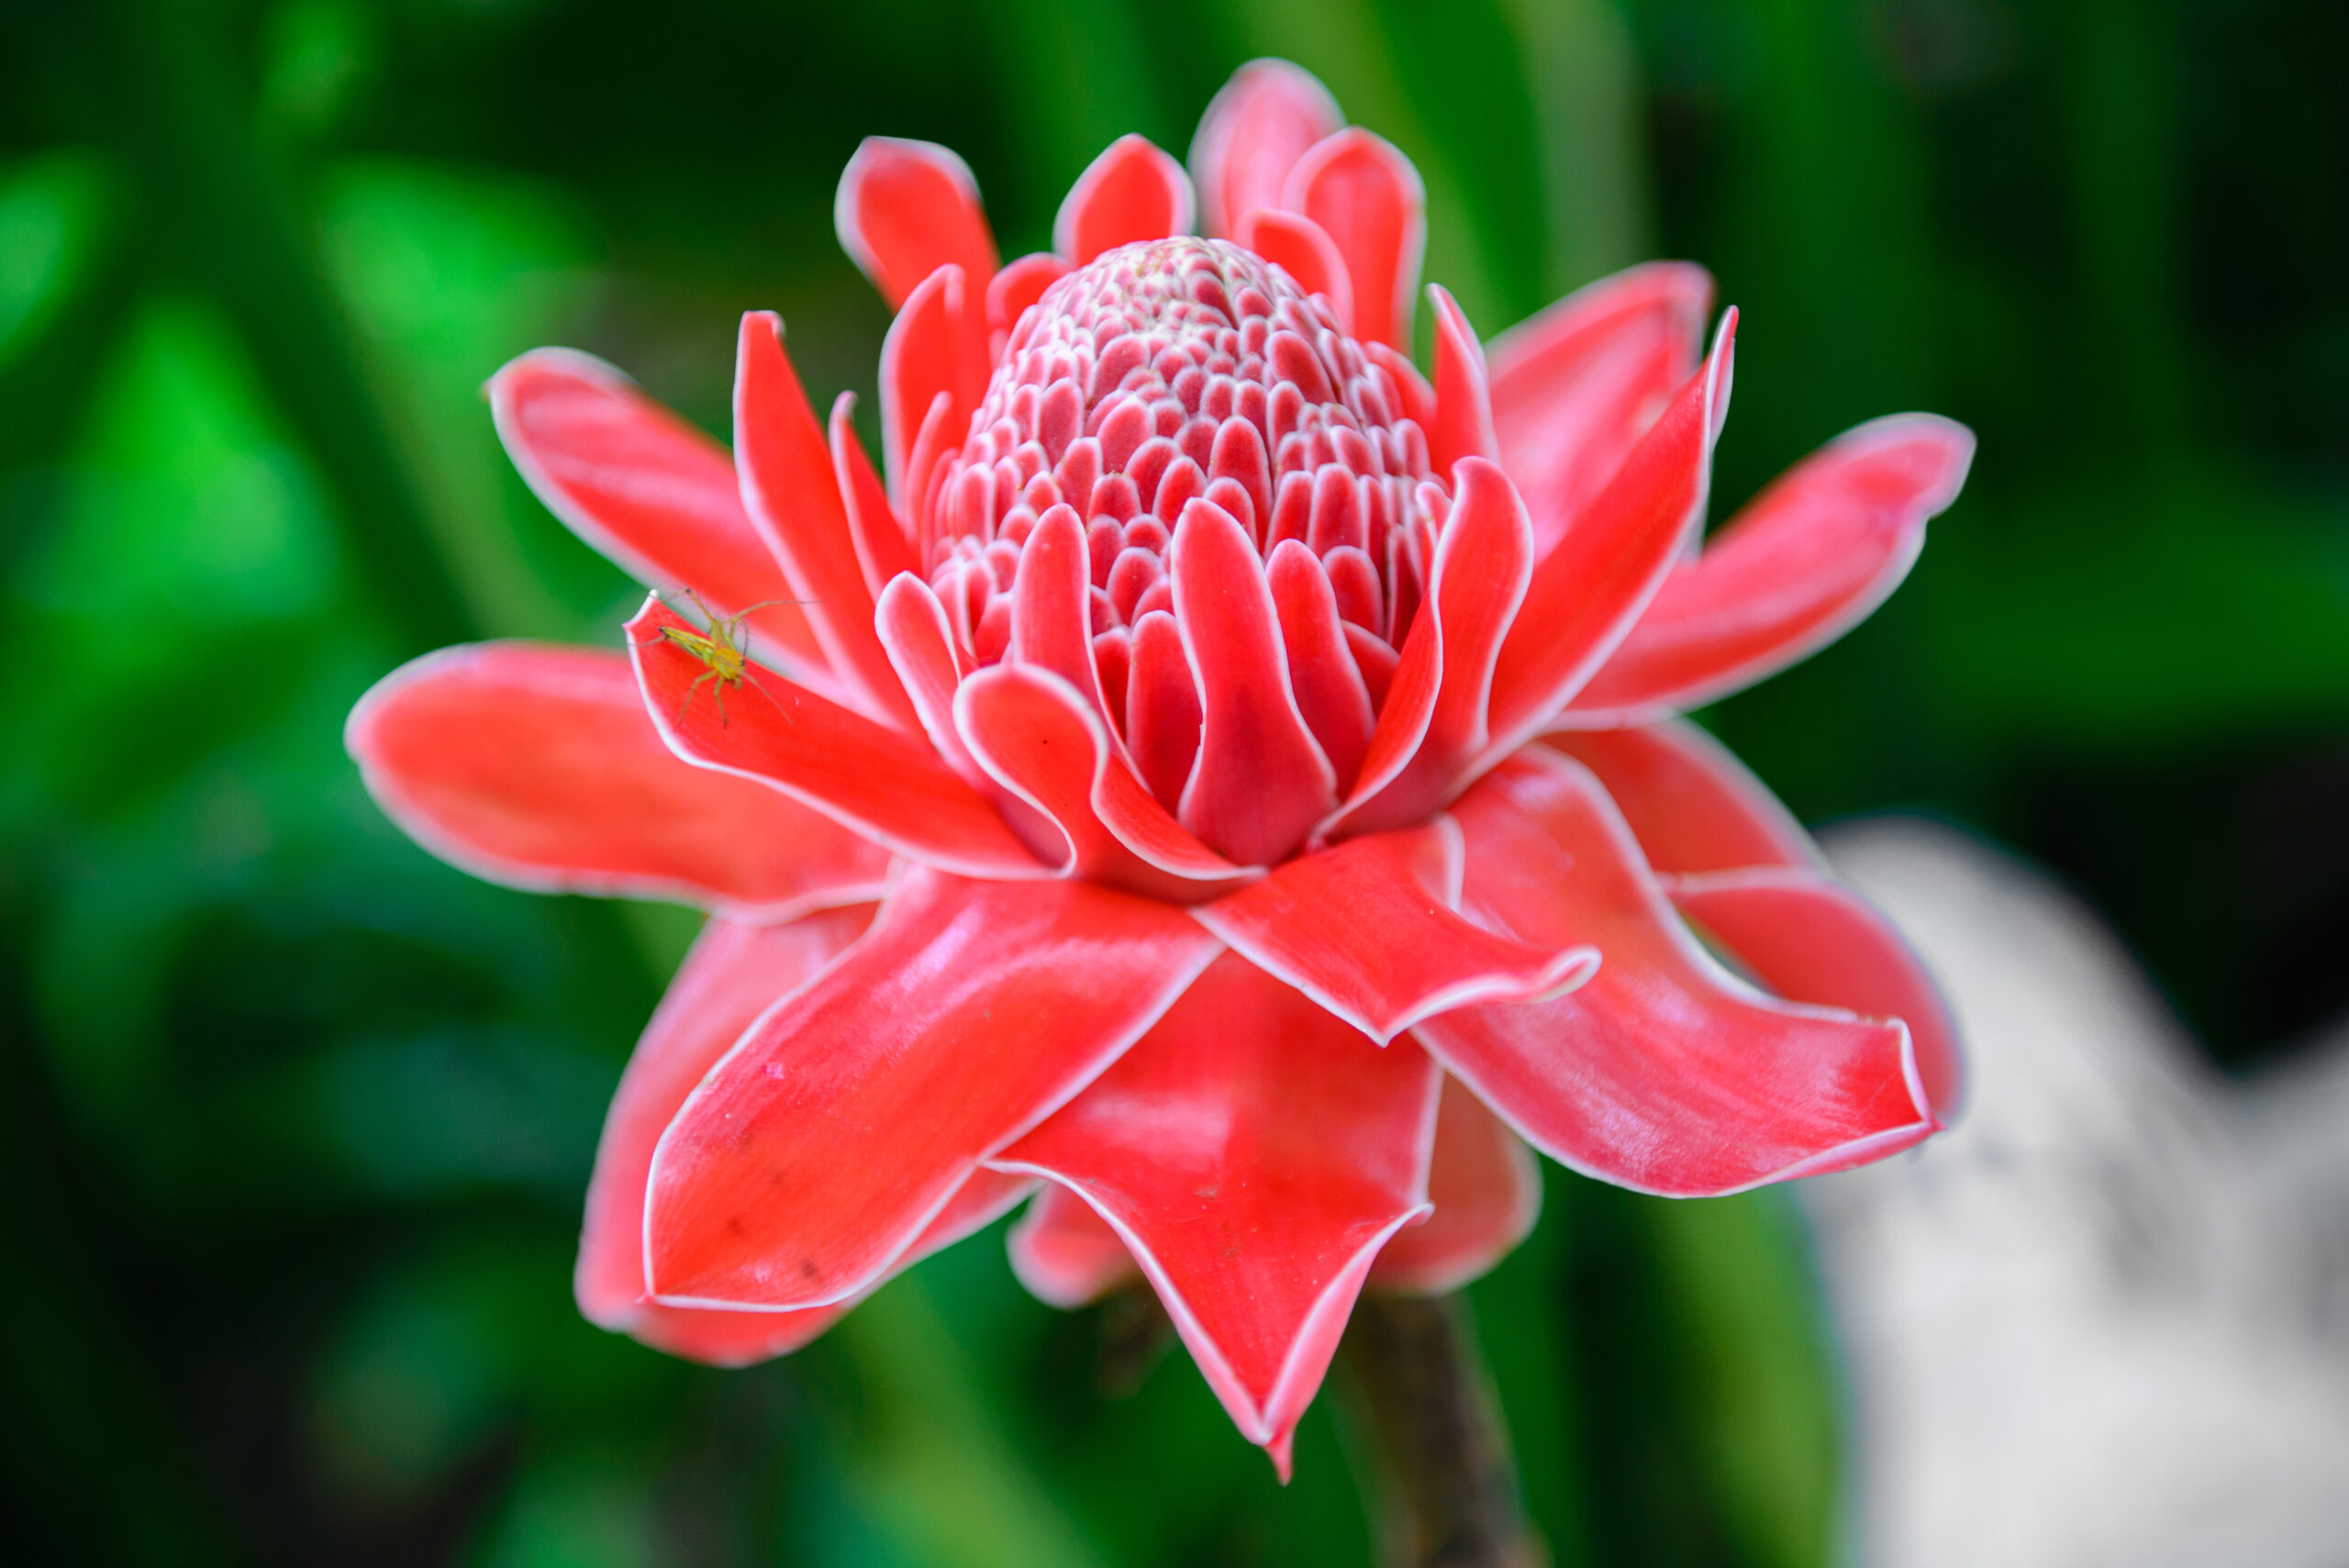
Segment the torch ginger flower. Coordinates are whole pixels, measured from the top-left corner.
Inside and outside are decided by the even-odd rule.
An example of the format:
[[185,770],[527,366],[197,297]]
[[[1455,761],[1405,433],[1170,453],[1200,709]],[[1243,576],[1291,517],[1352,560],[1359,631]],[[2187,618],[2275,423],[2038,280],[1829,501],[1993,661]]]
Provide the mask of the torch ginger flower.
[[1433,287],[1432,383],[1407,359],[1423,225],[1415,171],[1293,65],[1246,66],[1210,106],[1185,167],[1137,137],[1103,152],[1062,206],[1052,250],[1000,265],[970,173],[934,145],[868,140],[840,187],[841,240],[897,312],[881,358],[882,473],[858,444],[845,395],[818,421],[767,313],[742,321],[730,454],[580,353],[527,353],[489,384],[499,434],[537,494],[580,535],[654,589],[618,652],[501,642],[442,651],[386,677],[352,713],[348,741],[383,807],[430,850],[486,878],[540,890],[686,899],[713,911],[617,1091],[590,1188],[576,1291],[587,1317],[681,1356],[736,1365],[803,1344],[901,1268],[1029,1201],[1009,1241],[1020,1279],[1063,1306],[1144,1276],[1234,1421],[1281,1464],[1361,1289],[1450,1290],[1487,1268],[1528,1232],[1540,1191],[1528,1145],[1587,1175],[1652,1194],[1709,1195],[1875,1160],[1930,1136],[1957,1094],[1957,1046],[1934,987],[1886,920],[1837,882],[1767,790],[1678,712],[1764,677],[1841,634],[1895,587],[1967,469],[1971,436],[1929,415],[1876,420],[1815,453],[1707,539],[1709,458],[1729,405],[1734,312],[1703,342],[1710,280],[1689,264],[1646,265],[1597,283],[1483,348],[1451,296]]

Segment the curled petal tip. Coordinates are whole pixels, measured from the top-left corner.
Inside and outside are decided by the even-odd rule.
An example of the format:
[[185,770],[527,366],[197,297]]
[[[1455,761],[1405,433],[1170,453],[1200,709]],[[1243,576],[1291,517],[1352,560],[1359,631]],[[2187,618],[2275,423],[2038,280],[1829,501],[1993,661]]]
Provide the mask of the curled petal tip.
[[1189,151],[1189,165],[1199,194],[1203,230],[1211,236],[1247,239],[1239,227],[1250,212],[1277,207],[1289,172],[1310,148],[1342,127],[1343,116],[1327,88],[1308,72],[1285,59],[1259,59],[1241,65],[1205,110]]
[[1293,1451],[1295,1429],[1293,1426],[1281,1431],[1262,1445],[1273,1465],[1279,1484],[1285,1487],[1292,1481],[1294,1465]]
[[845,167],[835,196],[835,227],[842,248],[895,309],[939,266],[952,263],[982,280],[993,274],[997,258],[974,178],[961,157],[936,143],[887,137],[866,137]]
[[1431,461],[1438,473],[1447,473],[1467,457],[1495,460],[1500,454],[1495,431],[1486,354],[1466,317],[1449,292],[1438,284],[1430,284],[1427,291],[1436,321],[1435,361],[1436,424],[1429,433]]
[[1196,204],[1190,177],[1180,163],[1139,134],[1129,134],[1113,142],[1078,178],[1054,217],[1054,250],[1079,266],[1119,246],[1188,233],[1193,226]]
[[[1386,1052],[1370,1050],[1358,1033],[1236,956],[1222,954],[1115,1067],[999,1157],[998,1168],[1030,1170],[1083,1193],[1143,1271],[1208,1381],[1242,1433],[1285,1462],[1287,1436],[1319,1388],[1369,1267],[1395,1231],[1422,1214],[1439,1079],[1423,1051],[1406,1040]],[[1234,1236],[1256,1237],[1256,1245],[1234,1247]]]
[[1327,232],[1347,261],[1352,279],[1357,336],[1400,350],[1408,349],[1413,302],[1425,245],[1425,189],[1411,161],[1389,142],[1358,127],[1335,131],[1310,149],[1289,173],[1280,206],[1311,217]]

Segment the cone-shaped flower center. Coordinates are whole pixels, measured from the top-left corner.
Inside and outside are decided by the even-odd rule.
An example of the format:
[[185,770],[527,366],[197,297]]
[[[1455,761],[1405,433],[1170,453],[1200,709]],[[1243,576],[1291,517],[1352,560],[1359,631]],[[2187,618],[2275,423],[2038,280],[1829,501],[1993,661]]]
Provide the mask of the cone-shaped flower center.
[[1419,604],[1430,529],[1447,506],[1444,486],[1430,472],[1427,441],[1393,376],[1280,269],[1225,240],[1179,238],[1118,248],[1056,283],[1015,327],[963,450],[941,465],[934,503],[933,587],[969,621],[974,651],[984,663],[1001,658],[1011,638],[1009,592],[1023,543],[1052,507],[1067,506],[1085,526],[1091,575],[1090,633],[1098,636],[1172,606],[1163,554],[1188,503],[1202,499],[1231,515],[1268,557],[1281,540],[1297,539],[1321,562],[1343,619],[1397,647]]

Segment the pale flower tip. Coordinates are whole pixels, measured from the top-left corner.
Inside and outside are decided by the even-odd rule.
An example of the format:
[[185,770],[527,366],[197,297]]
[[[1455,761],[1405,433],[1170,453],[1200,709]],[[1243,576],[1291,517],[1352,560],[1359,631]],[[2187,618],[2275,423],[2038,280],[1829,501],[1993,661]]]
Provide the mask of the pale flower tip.
[[1285,1487],[1291,1483],[1293,1475],[1293,1449],[1295,1428],[1291,1425],[1275,1435],[1262,1446],[1275,1469],[1279,1484]]

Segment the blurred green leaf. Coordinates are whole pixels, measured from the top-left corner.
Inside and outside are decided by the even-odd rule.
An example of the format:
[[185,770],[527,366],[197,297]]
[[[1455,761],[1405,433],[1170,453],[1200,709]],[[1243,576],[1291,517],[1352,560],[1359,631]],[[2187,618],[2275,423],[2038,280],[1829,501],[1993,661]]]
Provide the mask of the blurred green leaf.
[[375,13],[354,0],[282,0],[270,13],[264,28],[262,78],[259,96],[259,112],[266,127],[292,136],[315,137],[328,130],[343,116],[378,62]]
[[106,228],[115,195],[106,165],[95,154],[70,150],[45,153],[0,171],[0,369],[5,369],[58,311],[77,286]]
[[[164,298],[142,308],[117,347],[64,472],[60,526],[12,584],[19,609],[5,634],[11,651],[0,730],[22,762],[0,786],[0,821],[24,822],[35,810],[83,811],[159,787],[153,741],[174,733],[215,738],[254,717],[254,699],[274,699],[306,662],[303,627],[327,608],[339,585],[339,552],[328,501],[303,451],[285,439],[235,339],[216,311],[187,298]],[[154,706],[158,695],[204,673],[192,655],[241,635],[252,662],[243,681],[206,680],[203,697],[178,707]]]
[[1932,571],[1920,573],[1915,609],[1930,630],[1932,663],[1970,724],[2002,740],[2028,738],[2074,751],[2099,747],[2176,746],[2279,726],[2335,726],[2349,715],[2349,501],[2292,491],[2236,463],[2169,461],[2108,473],[1998,507],[1976,504],[1937,528]]
[[1686,1318],[1695,1363],[1683,1387],[1723,1517],[1743,1560],[1770,1568],[1799,1568],[1826,1562],[1837,1496],[1838,1438],[1818,1298],[1798,1210],[1784,1189],[1769,1189],[1732,1198],[1645,1205],[1678,1308]]
[[836,1331],[855,1357],[862,1396],[855,1417],[848,1478],[874,1530],[894,1540],[908,1561],[942,1568],[1074,1568],[1102,1560],[1064,1508],[1052,1498],[997,1432],[997,1418],[971,1392],[972,1373],[954,1364],[960,1354],[918,1279],[908,1275],[858,1309]]
[[209,306],[185,297],[155,301],[136,317],[97,395],[74,459],[75,495],[68,523],[50,550],[19,578],[21,593],[46,610],[79,620],[92,629],[80,642],[92,668],[142,646],[150,656],[184,636],[251,617],[293,620],[318,610],[335,586],[336,552],[326,497],[300,449],[286,439],[231,330]]
[[585,220],[559,192],[515,179],[388,161],[344,164],[328,180],[321,202],[320,240],[327,266],[368,350],[369,365],[422,495],[434,537],[481,625],[503,633],[570,638],[623,597],[624,577],[566,532],[518,482],[496,440],[480,389],[500,364],[527,349],[562,339],[596,296]]
[[526,1464],[516,1479],[496,1520],[473,1560],[483,1568],[653,1568],[675,1559],[664,1546],[663,1531],[647,1480],[638,1469],[613,1461],[569,1456]]

